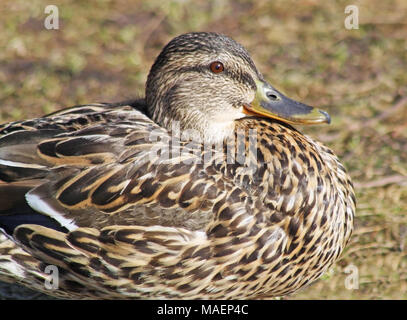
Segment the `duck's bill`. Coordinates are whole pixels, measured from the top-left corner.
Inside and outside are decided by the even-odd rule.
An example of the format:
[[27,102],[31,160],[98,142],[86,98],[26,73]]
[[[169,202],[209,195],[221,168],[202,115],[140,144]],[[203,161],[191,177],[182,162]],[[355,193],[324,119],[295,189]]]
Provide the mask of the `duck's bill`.
[[283,95],[266,82],[258,81],[257,83],[257,92],[254,100],[251,104],[243,106],[243,112],[249,115],[254,115],[277,119],[292,124],[313,124],[330,123],[330,115],[324,111],[318,109],[293,100]]

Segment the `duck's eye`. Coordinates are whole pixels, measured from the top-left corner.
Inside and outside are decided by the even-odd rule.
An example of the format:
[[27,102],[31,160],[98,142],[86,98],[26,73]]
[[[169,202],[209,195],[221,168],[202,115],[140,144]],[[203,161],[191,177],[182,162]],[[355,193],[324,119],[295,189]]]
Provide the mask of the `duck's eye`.
[[222,63],[218,61],[215,61],[210,64],[210,70],[214,73],[220,73],[224,71],[224,67],[223,63]]

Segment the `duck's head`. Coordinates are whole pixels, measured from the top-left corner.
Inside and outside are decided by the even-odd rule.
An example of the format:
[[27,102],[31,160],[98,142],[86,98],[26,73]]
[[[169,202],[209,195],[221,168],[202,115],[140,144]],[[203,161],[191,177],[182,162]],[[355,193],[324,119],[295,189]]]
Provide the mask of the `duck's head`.
[[[236,120],[251,116],[259,116],[277,119],[292,124],[300,123],[307,124],[330,123],[330,116],[325,112],[293,100],[285,96],[264,80],[262,74],[258,71],[249,54],[242,46],[229,37],[220,34],[199,32],[180,35],[169,42],[157,58],[150,71],[146,86],[146,100],[150,117],[159,124],[169,129],[176,127],[188,132],[190,138],[203,141],[212,142],[220,141],[232,134]],[[177,121],[175,127],[173,121]]]

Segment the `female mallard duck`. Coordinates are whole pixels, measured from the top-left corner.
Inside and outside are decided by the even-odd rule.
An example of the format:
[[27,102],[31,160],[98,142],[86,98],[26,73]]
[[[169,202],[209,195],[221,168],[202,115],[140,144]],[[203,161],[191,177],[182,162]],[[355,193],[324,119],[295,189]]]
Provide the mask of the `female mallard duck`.
[[[69,108],[38,119],[9,123],[0,127],[0,225],[2,229],[0,247],[0,277],[3,281],[16,282],[54,296],[76,298],[200,298],[206,299],[264,298],[289,294],[317,279],[340,255],[351,235],[355,208],[354,191],[349,177],[335,155],[327,148],[300,133],[288,124],[329,122],[328,114],[287,98],[266,82],[243,47],[228,37],[213,33],[188,33],[173,39],[158,56],[148,76],[145,99],[116,104],[94,104]],[[53,290],[46,289],[50,264],[58,273],[58,287]]]

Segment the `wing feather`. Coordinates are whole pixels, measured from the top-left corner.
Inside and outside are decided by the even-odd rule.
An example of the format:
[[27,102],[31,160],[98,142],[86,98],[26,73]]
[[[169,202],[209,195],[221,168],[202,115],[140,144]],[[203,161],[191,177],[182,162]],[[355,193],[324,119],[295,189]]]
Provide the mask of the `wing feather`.
[[[32,209],[32,213],[43,214],[55,220],[63,227],[72,231],[79,227],[91,227],[101,228],[108,225],[115,224],[179,226],[196,230],[204,228],[213,216],[212,206],[215,200],[225,194],[233,184],[224,182],[223,188],[215,187],[216,178],[206,173],[201,161],[200,148],[179,141],[173,142],[168,132],[161,128],[140,111],[128,105],[113,106],[100,104],[67,109],[40,119],[17,123],[7,126],[0,131],[0,177],[5,181],[21,181],[25,179],[38,180],[34,188],[27,187],[20,193],[20,198],[25,194],[26,204]],[[3,184],[3,188],[11,187],[11,183]],[[205,197],[202,197],[205,185],[206,187]],[[12,166],[5,161],[14,161]],[[27,146],[19,146],[23,141]],[[196,182],[193,186],[190,181]]]

